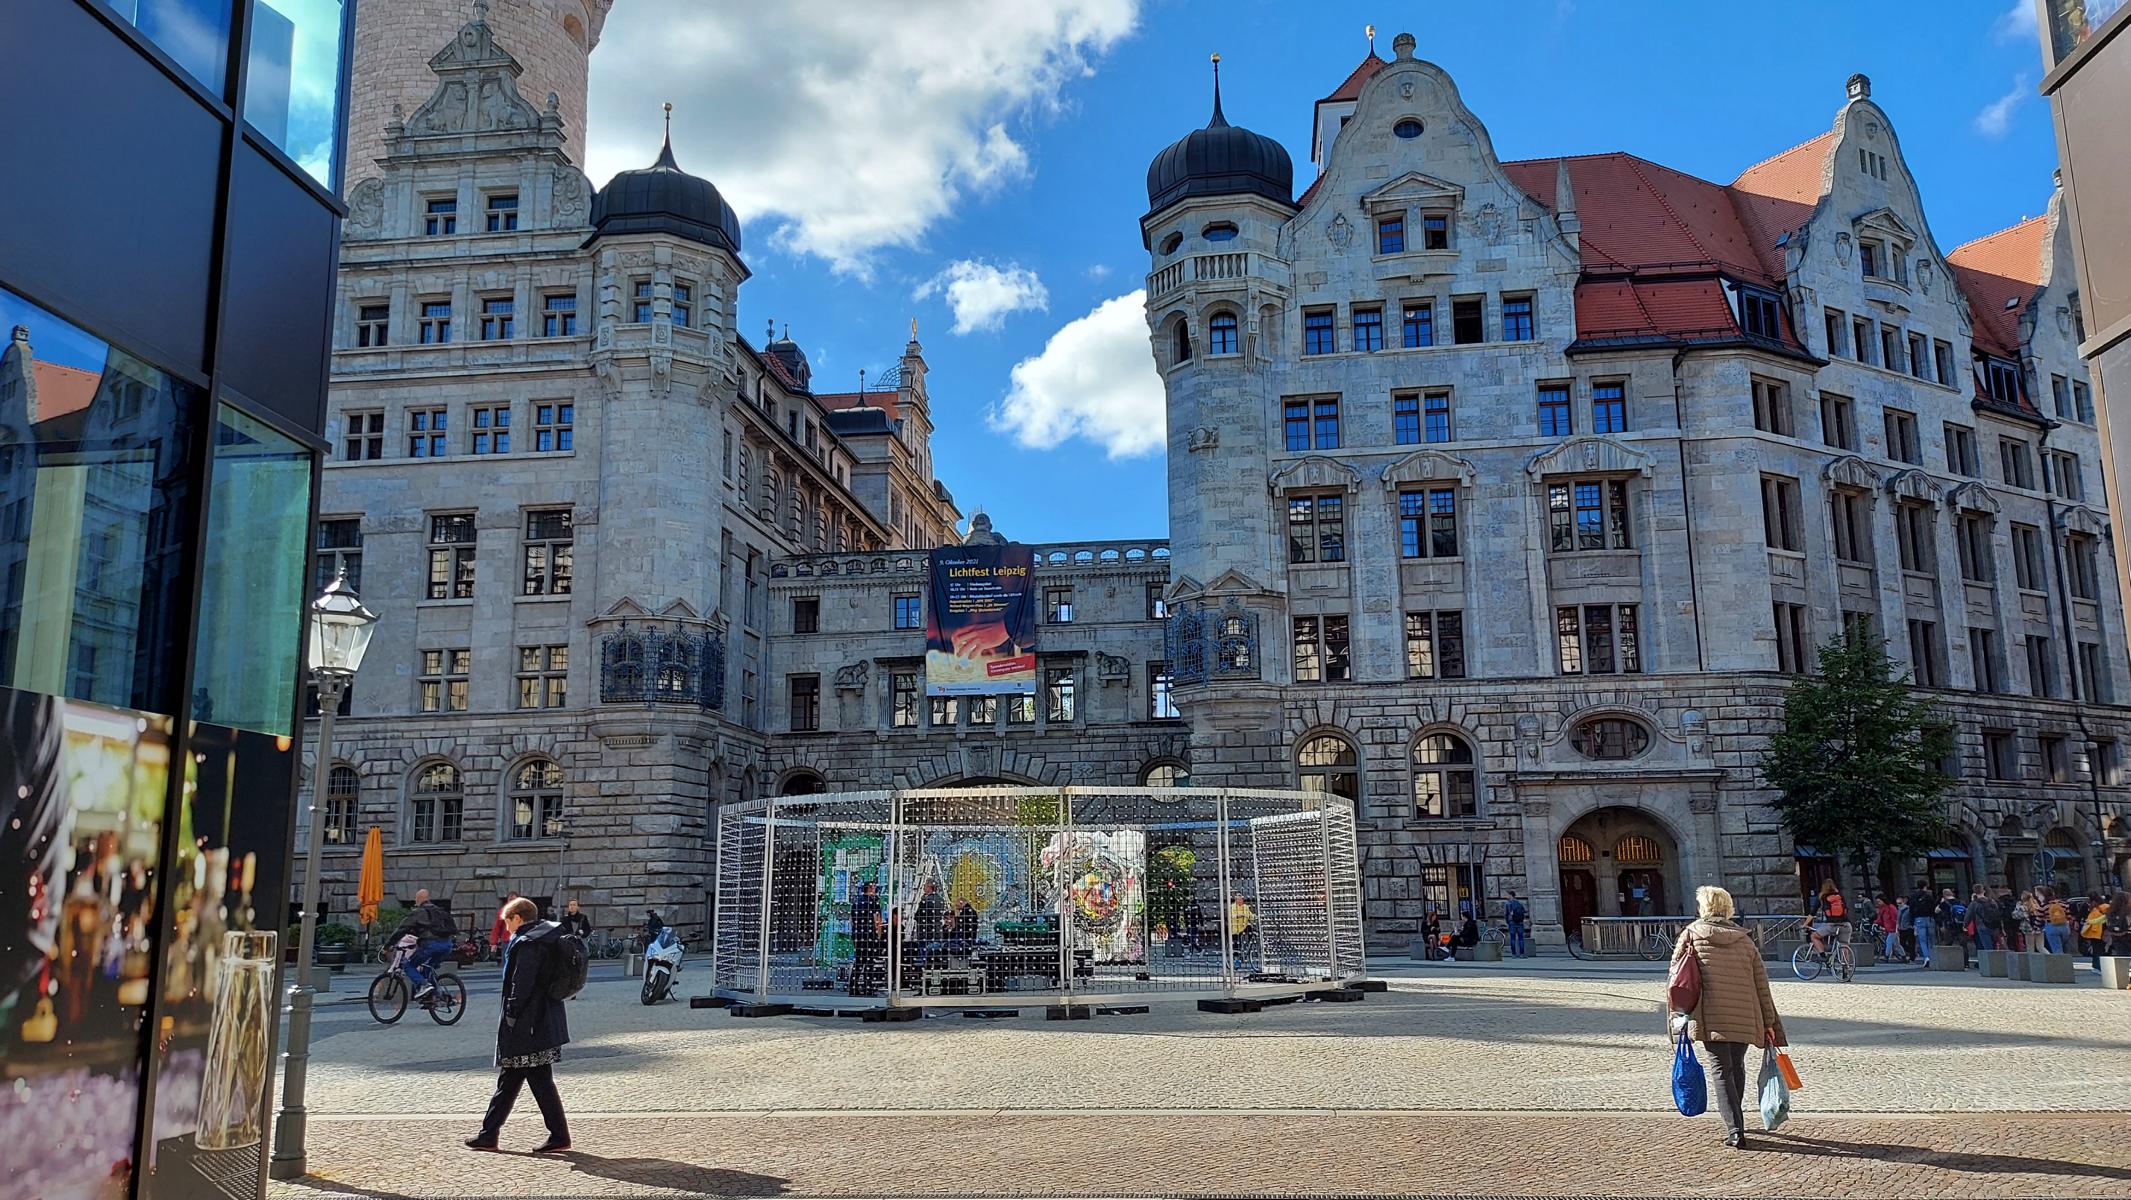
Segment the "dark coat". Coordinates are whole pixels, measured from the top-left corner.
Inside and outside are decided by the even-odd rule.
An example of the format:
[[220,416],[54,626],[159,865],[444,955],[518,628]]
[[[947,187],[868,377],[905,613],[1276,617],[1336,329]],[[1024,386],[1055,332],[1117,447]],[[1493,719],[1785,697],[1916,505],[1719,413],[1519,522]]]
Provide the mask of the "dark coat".
[[496,1052],[499,1058],[517,1058],[557,1050],[569,1041],[564,1002],[552,999],[545,985],[551,974],[550,965],[561,930],[556,923],[543,921],[521,927],[520,933],[509,941],[502,987],[502,1014],[498,1030]]

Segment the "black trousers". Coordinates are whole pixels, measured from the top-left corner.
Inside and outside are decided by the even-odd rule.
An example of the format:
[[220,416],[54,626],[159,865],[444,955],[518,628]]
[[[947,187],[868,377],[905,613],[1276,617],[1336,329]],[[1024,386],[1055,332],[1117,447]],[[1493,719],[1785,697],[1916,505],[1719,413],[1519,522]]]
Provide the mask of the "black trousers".
[[482,1132],[492,1137],[498,1133],[512,1111],[522,1085],[529,1085],[550,1135],[567,1140],[568,1136],[565,1113],[554,1080],[552,1064],[543,1064],[535,1068],[500,1068],[496,1087],[482,1124]]
[[1725,1041],[1702,1043],[1709,1055],[1712,1076],[1710,1102],[1723,1119],[1727,1133],[1745,1133],[1742,1104],[1747,1088],[1746,1054],[1749,1047],[1745,1043]]

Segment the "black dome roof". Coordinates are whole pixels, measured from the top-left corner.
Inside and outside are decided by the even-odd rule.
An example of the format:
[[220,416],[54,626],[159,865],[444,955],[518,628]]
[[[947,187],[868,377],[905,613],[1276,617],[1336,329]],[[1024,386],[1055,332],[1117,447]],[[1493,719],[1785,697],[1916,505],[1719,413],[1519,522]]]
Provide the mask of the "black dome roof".
[[657,232],[669,233],[738,254],[741,248],[740,222],[735,212],[710,182],[680,170],[673,156],[669,136],[657,161],[648,168],[618,173],[594,197],[592,222],[598,234]]
[[1155,157],[1146,174],[1150,213],[1192,196],[1255,194],[1292,206],[1293,168],[1289,154],[1276,140],[1228,123],[1223,115],[1216,76],[1213,113],[1209,124],[1167,147]]

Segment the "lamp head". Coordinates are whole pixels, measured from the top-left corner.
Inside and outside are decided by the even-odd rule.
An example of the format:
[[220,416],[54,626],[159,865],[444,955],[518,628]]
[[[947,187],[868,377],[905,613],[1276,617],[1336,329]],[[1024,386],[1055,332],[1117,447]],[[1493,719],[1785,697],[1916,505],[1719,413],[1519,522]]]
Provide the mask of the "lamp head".
[[342,570],[310,607],[307,665],[316,673],[348,678],[359,669],[379,617],[365,607],[347,581],[346,572]]

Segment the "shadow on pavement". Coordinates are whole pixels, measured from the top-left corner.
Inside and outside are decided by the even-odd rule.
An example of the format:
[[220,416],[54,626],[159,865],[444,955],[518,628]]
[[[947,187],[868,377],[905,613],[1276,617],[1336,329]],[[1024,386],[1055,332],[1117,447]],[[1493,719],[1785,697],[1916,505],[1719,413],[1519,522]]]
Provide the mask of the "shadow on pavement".
[[557,1156],[577,1171],[603,1179],[642,1186],[675,1189],[691,1195],[722,1197],[770,1197],[787,1195],[789,1181],[781,1178],[742,1171],[710,1168],[690,1163],[647,1157],[609,1158],[572,1150]]
[[2052,1159],[1943,1150],[1891,1143],[1845,1142],[1780,1133],[1753,1135],[1749,1144],[1759,1149],[1822,1157],[1858,1159],[1883,1163],[1901,1163],[1933,1167],[1956,1172],[1982,1174],[2027,1174],[2131,1181],[2131,1169]]

